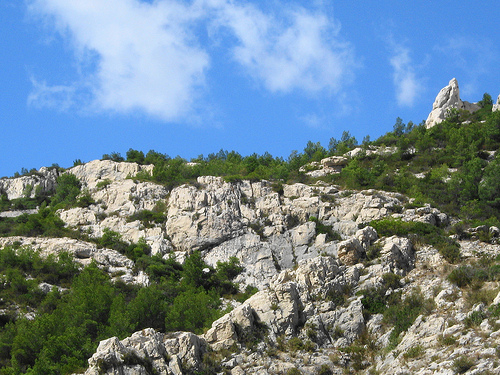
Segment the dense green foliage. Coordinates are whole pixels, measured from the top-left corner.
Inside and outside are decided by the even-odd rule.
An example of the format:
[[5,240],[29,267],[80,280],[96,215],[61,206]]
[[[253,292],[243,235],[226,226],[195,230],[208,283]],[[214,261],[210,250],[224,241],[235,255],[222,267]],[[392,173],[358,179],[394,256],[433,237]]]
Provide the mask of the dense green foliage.
[[383,314],[383,322],[394,327],[389,338],[389,347],[394,348],[397,344],[400,333],[406,331],[420,314],[429,313],[433,309],[432,300],[425,300],[420,292],[416,291],[402,299],[402,293],[397,290],[401,287],[400,282],[400,276],[391,273],[383,274],[384,284],[378,288],[372,288],[366,289],[360,292],[363,296],[361,300],[366,315],[375,314]]
[[[224,312],[219,310],[221,296],[236,293],[238,288],[230,281],[242,270],[237,260],[233,259],[226,263],[219,263],[215,269],[205,264],[198,253],[193,253],[182,266],[172,259],[166,260],[154,256],[145,269],[151,276],[151,286],[141,288],[111,281],[108,275],[93,264],[79,271],[67,254],[61,254],[59,258],[49,257],[44,259],[30,249],[6,247],[0,251],[0,274],[4,281],[0,294],[2,301],[9,300],[14,302],[25,311],[38,311],[34,319],[21,318],[0,320],[0,373],[63,374],[74,372],[85,368],[87,360],[95,350],[99,341],[112,336],[125,337],[138,330],[149,327],[162,331],[183,330],[200,333]],[[42,281],[71,287],[63,293],[55,288],[46,295],[37,286]]]
[[486,106],[472,115],[467,112],[451,111],[450,118],[428,130],[423,123],[415,127],[412,123],[405,125],[399,118],[393,132],[388,133],[371,144],[382,147],[397,147],[396,152],[385,155],[367,155],[362,153],[350,162],[340,175],[334,176],[333,181],[352,189],[375,188],[390,191],[397,191],[417,199],[417,202],[429,202],[445,211],[459,216],[468,222],[477,221],[492,220],[497,223],[500,216],[496,205],[497,193],[500,188],[498,156],[489,162],[490,152],[498,150],[500,143],[500,112],[491,112],[490,107]]

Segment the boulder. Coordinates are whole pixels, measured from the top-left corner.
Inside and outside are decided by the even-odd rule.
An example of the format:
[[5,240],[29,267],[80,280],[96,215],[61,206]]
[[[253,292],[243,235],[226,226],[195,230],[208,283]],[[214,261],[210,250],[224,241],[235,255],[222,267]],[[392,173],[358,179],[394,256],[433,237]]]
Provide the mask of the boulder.
[[357,238],[351,238],[341,242],[338,245],[337,255],[340,262],[346,265],[353,265],[359,262],[363,257],[365,251]]
[[382,265],[386,265],[390,267],[391,272],[398,274],[403,275],[414,267],[415,259],[415,254],[413,246],[409,239],[395,236],[387,238],[383,241],[383,246],[380,255]]
[[215,350],[228,349],[240,341],[245,341],[245,335],[250,335],[251,331],[255,329],[254,324],[255,322],[254,311],[247,303],[238,307],[229,313],[212,323],[212,327],[208,330],[204,336],[207,343]]
[[186,332],[178,332],[167,334],[157,332],[150,328],[135,333],[121,341],[116,337],[101,341],[96,352],[88,361],[89,367],[84,375],[119,375],[145,375],[153,373],[160,375],[182,375],[185,367],[195,370],[199,367],[203,355],[206,351],[206,343],[196,335]]

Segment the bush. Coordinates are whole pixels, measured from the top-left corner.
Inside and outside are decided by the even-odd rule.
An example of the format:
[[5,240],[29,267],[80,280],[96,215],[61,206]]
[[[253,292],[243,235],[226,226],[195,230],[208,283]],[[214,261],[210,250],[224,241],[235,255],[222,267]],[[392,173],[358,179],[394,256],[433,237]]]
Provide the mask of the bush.
[[470,368],[474,366],[474,361],[470,358],[462,355],[454,360],[453,363],[453,369],[456,373],[461,374],[467,372]]
[[313,222],[317,225],[315,227],[316,235],[321,234],[326,234],[326,241],[338,241],[342,240],[342,239],[341,235],[337,232],[333,230],[331,226],[323,224],[320,220],[313,216],[311,216],[310,218],[309,216],[309,221]]
[[404,236],[409,237],[414,241],[422,242],[435,247],[445,259],[451,263],[457,262],[460,258],[460,249],[458,243],[446,236],[443,229],[427,223],[417,222],[405,222],[399,219],[390,218],[386,219],[383,219],[371,221],[369,225],[375,228],[379,236],[392,236],[394,235],[402,237]]
[[130,222],[138,220],[147,228],[150,228],[154,226],[154,224],[161,224],[165,222],[167,218],[166,214],[161,212],[157,212],[149,210],[140,210],[131,215],[127,217],[127,221]]
[[391,344],[396,344],[400,333],[405,331],[412,325],[415,320],[421,313],[426,312],[427,304],[422,295],[418,292],[414,292],[402,300],[399,298],[395,299],[387,309],[383,313],[383,321],[394,326],[389,339]]
[[383,288],[370,288],[363,291],[363,296],[361,300],[364,310],[370,314],[380,314],[384,312],[386,308],[386,290]]
[[77,197],[80,193],[81,183],[75,175],[68,173],[64,173],[57,178],[56,183],[57,183],[55,193],[51,201],[51,206],[55,208],[55,209],[71,207],[72,205],[76,203]]
[[318,371],[317,375],[332,375],[333,373],[329,366],[325,364],[323,364]]
[[472,267],[468,266],[459,266],[452,271],[448,276],[448,280],[456,285],[461,288],[465,287],[471,284],[474,279],[474,275],[475,273]]
[[294,337],[290,339],[287,344],[287,348],[293,353],[297,351],[301,350],[304,348],[304,344],[301,339],[297,337]]

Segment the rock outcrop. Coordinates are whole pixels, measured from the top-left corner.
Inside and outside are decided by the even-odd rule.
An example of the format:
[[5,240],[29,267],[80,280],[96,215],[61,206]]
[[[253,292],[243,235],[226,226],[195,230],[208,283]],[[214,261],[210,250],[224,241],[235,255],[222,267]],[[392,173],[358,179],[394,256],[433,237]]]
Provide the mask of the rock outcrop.
[[432,110],[429,115],[426,121],[426,128],[430,128],[443,121],[446,117],[450,109],[467,110],[465,111],[474,112],[481,108],[477,103],[468,103],[470,102],[460,100],[459,88],[457,80],[454,77],[438,94],[433,104]]
[[494,103],[493,104],[492,111],[499,111],[500,109],[500,94],[497,98],[496,102]]
[[57,177],[59,176],[58,168],[52,168],[42,167],[36,172],[29,175],[16,178],[4,178],[0,179],[0,195],[4,194],[10,200],[22,198],[32,198],[39,194],[45,194],[53,192],[55,189]]
[[[349,368],[361,374],[411,374],[498,373],[500,369],[496,347],[500,341],[499,323],[489,318],[489,311],[500,308],[500,294],[488,305],[481,303],[471,306],[466,302],[470,297],[443,277],[443,259],[433,247],[419,248],[417,258],[413,247],[400,237],[382,239],[381,261],[374,264],[344,265],[333,257],[319,257],[301,261],[296,269],[283,271],[271,281],[269,287],[259,292],[214,323],[202,337],[182,332],[165,334],[146,329],[120,341],[116,338],[103,340],[89,362],[89,368],[85,374],[186,374],[199,369],[208,350],[214,350],[221,358],[219,370],[234,374],[279,374],[295,369],[304,374],[312,375],[324,371],[341,375]],[[381,314],[366,314],[361,296],[345,297],[350,289],[361,290],[384,285],[383,275],[391,270],[404,276],[399,291],[405,299],[422,298],[427,307],[396,340],[390,339],[392,328],[385,323]],[[491,256],[498,253],[500,246],[463,242],[465,256]],[[458,366],[465,363],[469,371]],[[392,349],[384,349],[391,341]],[[370,229],[363,234],[370,237]],[[396,292],[389,288],[388,293]]]
[[309,176],[315,178],[322,177],[333,174],[340,173],[343,168],[347,165],[348,161],[347,157],[341,156],[332,156],[327,158],[322,159],[321,162],[312,162],[300,168],[299,171],[304,173]]
[[139,375],[153,374],[164,375],[180,375],[189,370],[194,372],[201,365],[203,355],[207,350],[205,342],[197,336],[191,333],[183,332],[168,334],[163,334],[150,329],[144,329],[121,341],[116,336],[101,342],[95,354],[88,361],[90,366],[84,375],[122,374]]
[[96,244],[69,238],[42,238],[22,237],[16,236],[0,238],[0,247],[13,245],[21,247],[28,247],[34,250],[39,251],[42,256],[57,255],[63,252],[68,253],[73,256],[74,260],[83,267],[89,264],[93,261],[102,269],[106,270],[112,277],[128,283],[144,286],[149,285],[149,278],[143,271],[135,272],[134,267],[134,262],[116,250],[103,248],[98,248]]
[[99,182],[106,181],[112,182],[121,181],[136,176],[138,172],[143,172],[151,174],[154,167],[153,165],[140,165],[136,163],[122,162],[117,162],[110,160],[95,160],[87,163],[76,166],[69,169],[68,173],[74,174],[82,183],[87,188],[94,189]]

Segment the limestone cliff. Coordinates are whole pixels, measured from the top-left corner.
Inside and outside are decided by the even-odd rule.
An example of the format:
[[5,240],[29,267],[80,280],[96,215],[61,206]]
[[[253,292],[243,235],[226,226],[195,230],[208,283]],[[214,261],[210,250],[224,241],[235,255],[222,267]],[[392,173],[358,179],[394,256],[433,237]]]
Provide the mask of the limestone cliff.
[[[242,289],[247,285],[256,286],[259,291],[243,303],[233,303],[233,309],[215,322],[209,330],[200,336],[184,332],[167,333],[146,329],[121,340],[115,337],[102,341],[90,360],[85,374],[186,374],[204,370],[208,360],[216,371],[234,374],[332,373],[401,374],[451,374],[456,372],[461,357],[469,360],[468,374],[500,373],[498,346],[500,342],[500,323],[489,311],[500,307],[498,295],[491,303],[471,303],[474,299],[446,278],[455,266],[448,263],[436,248],[405,237],[379,235],[373,227],[365,225],[371,221],[391,217],[407,222],[422,222],[434,226],[444,226],[454,219],[430,206],[413,208],[404,195],[374,190],[348,191],[324,183],[283,185],[281,190],[266,181],[227,182],[218,177],[198,177],[196,184],[179,186],[169,191],[165,186],[133,179],[139,171],[150,172],[152,167],[108,161],[95,161],[66,170],[80,179],[84,190],[96,202],[84,208],[79,207],[58,211],[66,225],[94,237],[100,237],[107,228],[120,233],[125,240],[135,242],[142,238],[151,246],[152,253],[181,260],[197,249],[210,266],[236,256],[245,270],[236,279]],[[114,250],[98,248],[93,243],[68,239],[11,237],[2,239],[0,244],[28,244],[46,254],[68,251],[84,266],[92,260],[115,277],[129,283],[148,285],[148,275],[134,272],[134,262]],[[366,298],[387,298],[400,293],[402,306],[418,305],[419,312],[405,329],[392,324],[376,310],[367,311]],[[500,251],[500,245],[483,243],[476,240],[460,242],[461,255],[465,261],[473,262],[485,257],[495,257]],[[56,175],[48,173],[27,180],[23,177],[4,183],[4,190],[14,198],[28,183],[52,190]],[[164,221],[146,226],[141,220],[134,220],[134,213],[154,209],[163,213]],[[374,297],[373,290],[383,290],[383,296]],[[493,282],[489,287],[492,293],[499,288]],[[494,236],[499,230],[491,228]]]

